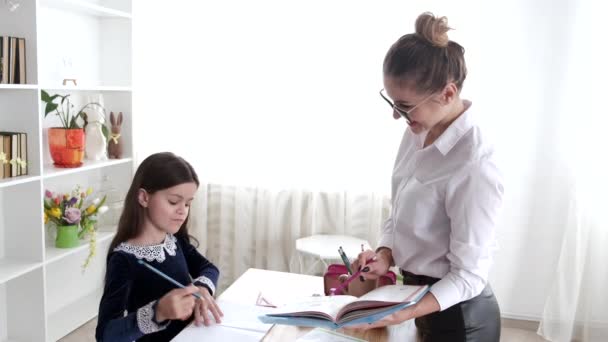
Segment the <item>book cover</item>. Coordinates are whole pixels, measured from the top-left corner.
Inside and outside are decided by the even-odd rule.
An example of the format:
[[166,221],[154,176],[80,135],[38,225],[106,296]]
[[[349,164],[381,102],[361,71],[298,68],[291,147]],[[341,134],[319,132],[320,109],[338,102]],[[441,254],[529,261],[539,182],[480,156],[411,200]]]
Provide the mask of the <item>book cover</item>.
[[21,159],[24,163],[24,167],[20,168],[21,175],[27,175],[29,166],[28,160],[27,145],[27,134],[25,133],[19,133],[20,141],[20,157]]
[[0,83],[5,84],[7,84],[9,80],[9,76],[8,72],[9,68],[9,37],[7,36],[2,36],[2,42],[0,47],[0,51],[2,51],[2,57],[0,60],[2,72],[1,74]]
[[15,83],[16,63],[16,59],[17,41],[15,37],[9,37],[10,41],[9,54],[9,59],[8,68],[9,78],[8,83],[13,84]]
[[[5,158],[7,158],[6,153],[6,152],[4,149],[4,141],[3,137],[0,136],[0,154],[4,154]],[[4,160],[0,160],[0,179],[4,179],[5,178],[4,171]]]
[[[19,142],[18,135],[16,134],[12,134],[10,135],[11,141],[11,161],[15,159],[19,156]],[[11,177],[15,177],[19,175],[19,168],[17,164],[17,163],[12,162],[14,163],[9,164],[11,165]]]
[[258,317],[263,322],[269,324],[279,324],[337,329],[346,326],[375,322],[395,312],[416,304],[429,290],[429,285],[418,286],[410,285],[386,285],[375,289],[360,297],[347,296],[341,295],[336,296],[312,297],[305,300],[292,303],[279,308],[274,313]]
[[[11,137],[8,135],[0,135],[1,139],[2,137],[4,141],[4,149],[6,156],[7,160],[10,161],[11,159],[12,148],[11,147]],[[7,178],[11,177],[11,164],[9,163],[5,163],[4,166],[4,177]]]
[[17,71],[18,77],[18,83],[21,84],[26,84],[26,56],[25,39],[23,38],[18,38],[18,73]]

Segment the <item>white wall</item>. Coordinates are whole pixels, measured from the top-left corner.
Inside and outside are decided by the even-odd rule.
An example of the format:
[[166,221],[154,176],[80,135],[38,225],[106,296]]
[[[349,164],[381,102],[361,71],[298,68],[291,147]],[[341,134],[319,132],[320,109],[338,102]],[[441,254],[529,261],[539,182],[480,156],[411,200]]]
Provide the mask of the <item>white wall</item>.
[[[463,95],[472,99],[480,120],[493,136],[501,152],[507,182],[504,217],[499,228],[500,247],[490,279],[506,316],[524,318],[540,318],[546,291],[551,281],[561,240],[560,214],[566,205],[567,186],[552,144],[556,138],[546,120],[553,109],[547,99],[563,62],[558,56],[561,31],[553,31],[568,12],[567,4],[542,1],[529,4],[524,1],[486,4],[480,1],[330,1],[317,0],[302,2],[266,1],[193,2],[195,1],[138,1],[134,9],[134,107],[138,115],[136,133],[138,159],[160,150],[172,150],[190,159],[206,182],[278,188],[346,189],[388,192],[393,161],[404,127],[403,121],[393,121],[390,110],[377,94],[382,85],[381,65],[388,47],[401,35],[412,31],[415,17],[426,9],[447,17],[455,29],[449,36],[465,46],[469,72]],[[551,5],[553,17],[543,13]]]

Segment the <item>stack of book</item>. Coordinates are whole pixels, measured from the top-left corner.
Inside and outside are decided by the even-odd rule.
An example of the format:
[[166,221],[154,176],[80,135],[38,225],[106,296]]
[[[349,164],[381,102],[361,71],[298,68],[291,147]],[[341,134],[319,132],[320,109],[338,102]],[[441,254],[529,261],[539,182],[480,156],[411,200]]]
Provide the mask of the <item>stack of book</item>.
[[0,179],[26,175],[28,174],[27,157],[27,134],[19,132],[0,132]]
[[0,36],[0,84],[26,84],[26,54],[25,39],[16,37],[4,36]]

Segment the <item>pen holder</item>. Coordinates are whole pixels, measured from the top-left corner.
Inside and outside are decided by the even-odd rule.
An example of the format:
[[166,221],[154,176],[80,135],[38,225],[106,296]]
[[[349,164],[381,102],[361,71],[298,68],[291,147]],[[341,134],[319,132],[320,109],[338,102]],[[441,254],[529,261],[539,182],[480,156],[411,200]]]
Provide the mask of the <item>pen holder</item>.
[[[359,297],[378,287],[386,285],[392,285],[396,283],[396,276],[394,272],[388,271],[385,275],[373,280],[367,279],[362,282],[358,279],[355,279],[349,283],[342,294]],[[330,264],[323,277],[324,279],[324,291],[325,295],[330,295],[330,288],[339,288],[343,282],[350,277],[346,266],[342,264]]]

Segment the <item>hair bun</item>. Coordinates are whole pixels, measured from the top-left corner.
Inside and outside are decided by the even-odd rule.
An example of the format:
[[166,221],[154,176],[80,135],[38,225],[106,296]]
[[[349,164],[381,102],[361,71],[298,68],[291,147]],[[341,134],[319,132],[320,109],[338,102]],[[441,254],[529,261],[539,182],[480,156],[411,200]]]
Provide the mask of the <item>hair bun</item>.
[[447,17],[443,16],[438,18],[434,16],[431,12],[425,12],[418,17],[415,23],[415,34],[429,42],[431,45],[439,47],[447,47],[449,40],[447,33],[451,28],[448,25]]

